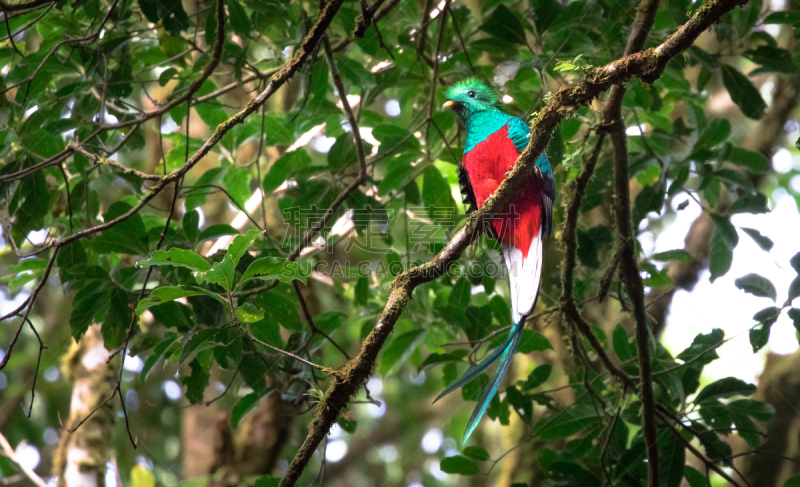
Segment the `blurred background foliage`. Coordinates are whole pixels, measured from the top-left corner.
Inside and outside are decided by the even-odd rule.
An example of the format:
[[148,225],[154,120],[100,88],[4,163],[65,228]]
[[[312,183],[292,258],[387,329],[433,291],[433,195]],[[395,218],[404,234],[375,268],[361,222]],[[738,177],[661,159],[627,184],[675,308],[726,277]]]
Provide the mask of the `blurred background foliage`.
[[[0,302],[4,316],[23,305],[45,275],[26,327],[18,314],[7,317],[1,328],[0,429],[10,444],[0,462],[4,483],[27,485],[20,462],[45,479],[67,479],[70,465],[111,485],[274,485],[303,441],[315,405],[328,387],[326,372],[275,351],[284,350],[323,367],[338,367],[355,354],[380,315],[394,274],[434,256],[466,219],[456,176],[465,137],[451,112],[440,110],[446,87],[470,75],[492,82],[509,112],[528,121],[560,86],[623,55],[637,0],[496,0],[343,2],[327,32],[333,64],[346,93],[339,93],[322,44],[312,51],[298,73],[259,110],[231,130],[175,185],[169,185],[126,222],[61,247],[50,273],[48,242],[106,222],[134,208],[163,175],[181,168],[218,126],[247,104],[297,51],[320,12],[315,1],[225,0],[222,17],[214,0],[61,0],[37,4],[3,3],[0,49],[0,212],[2,219]],[[766,487],[797,486],[800,390],[796,330],[800,328],[797,230],[800,226],[800,125],[798,121],[800,6],[795,0],[752,0],[714,25],[652,84],[631,81],[624,102],[638,255],[656,347],[653,356],[657,400],[685,423],[684,439],[740,483]],[[508,378],[469,447],[458,443],[486,375],[435,406],[430,403],[442,388],[503,339],[511,319],[506,280],[493,273],[503,265],[494,242],[483,236],[447,277],[419,286],[379,359],[374,375],[316,454],[300,482],[338,486],[507,485],[556,486],[644,485],[645,467],[638,399],[609,378],[593,353],[559,315],[562,208],[557,201],[555,235],[546,249],[542,294]],[[606,143],[581,205],[574,298],[604,348],[632,377],[637,374],[629,298],[618,282],[612,207],[610,147]],[[593,150],[603,99],[564,120],[547,146],[559,188],[568,188]],[[660,438],[662,486],[730,485],[672,435]],[[704,1],[661,1],[646,47],[656,46],[688,19]],[[352,106],[366,154],[366,184],[342,194],[358,176],[358,150],[340,95]],[[302,249],[301,238],[341,194],[346,196],[318,237]],[[686,322],[685,302],[696,283],[699,301],[702,328]],[[98,343],[113,353],[129,344],[122,372],[118,365]],[[94,406],[101,408],[73,434],[69,432]],[[88,451],[86,458],[70,461],[69,448]],[[740,379],[735,367],[741,360],[751,367]],[[104,403],[120,377],[119,397]],[[143,303],[138,300],[147,273],[151,272]],[[722,353],[736,341],[743,353]]]

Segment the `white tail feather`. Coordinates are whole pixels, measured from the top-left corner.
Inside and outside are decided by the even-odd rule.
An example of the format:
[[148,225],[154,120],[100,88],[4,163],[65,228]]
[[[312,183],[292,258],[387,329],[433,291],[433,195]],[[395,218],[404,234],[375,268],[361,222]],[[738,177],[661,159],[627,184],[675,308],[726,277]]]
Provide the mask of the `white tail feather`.
[[542,231],[532,239],[527,258],[523,258],[522,252],[514,246],[508,245],[503,245],[503,252],[506,264],[508,269],[513,319],[515,323],[532,312],[537,298],[540,284],[542,267]]

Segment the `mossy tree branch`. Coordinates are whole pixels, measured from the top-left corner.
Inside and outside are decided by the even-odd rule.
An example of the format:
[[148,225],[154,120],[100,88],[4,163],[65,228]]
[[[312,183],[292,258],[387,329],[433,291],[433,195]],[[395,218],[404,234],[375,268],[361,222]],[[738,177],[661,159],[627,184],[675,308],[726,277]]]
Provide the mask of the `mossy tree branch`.
[[525,183],[526,176],[534,170],[536,160],[546,146],[553,131],[560,122],[578,108],[584,106],[613,86],[637,78],[650,83],[660,77],[670,60],[691,46],[699,35],[735,7],[746,4],[748,0],[711,0],[700,8],[689,21],[663,43],[655,48],[626,56],[607,65],[590,71],[581,80],[564,86],[555,93],[548,104],[533,120],[530,142],[497,190],[481,209],[473,214],[468,222],[432,260],[398,275],[394,280],[382,315],[363,343],[359,354],[333,373],[333,381],[317,409],[304,442],[293,459],[279,486],[284,487],[294,486],[316,450],[341,412],[349,405],[350,399],[369,378],[380,350],[409,301],[415,288],[421,284],[442,276],[480,232],[484,220],[507,206]]

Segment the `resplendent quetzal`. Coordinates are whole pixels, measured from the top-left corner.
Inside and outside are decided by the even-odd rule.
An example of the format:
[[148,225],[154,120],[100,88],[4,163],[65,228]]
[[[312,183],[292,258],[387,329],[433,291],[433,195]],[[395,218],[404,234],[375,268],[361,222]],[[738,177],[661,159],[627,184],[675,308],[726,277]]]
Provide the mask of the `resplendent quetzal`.
[[[524,189],[506,210],[493,216],[489,233],[502,244],[504,258],[509,274],[513,324],[509,336],[481,362],[473,366],[459,379],[447,387],[437,400],[475,379],[493,363],[499,359],[497,368],[481,395],[469,421],[463,441],[466,442],[482,418],[508,369],[521,339],[525,321],[535,307],[541,279],[543,243],[550,233],[552,226],[552,210],[555,193],[554,176],[547,157],[543,152],[536,161],[536,169],[529,177]],[[528,145],[530,128],[523,120],[503,113],[501,100],[491,89],[476,79],[469,78],[451,87],[446,94],[448,100],[443,107],[453,109],[466,128],[466,141],[459,179],[465,203],[469,204],[468,213],[481,207],[497,188],[514,165],[522,150]]]

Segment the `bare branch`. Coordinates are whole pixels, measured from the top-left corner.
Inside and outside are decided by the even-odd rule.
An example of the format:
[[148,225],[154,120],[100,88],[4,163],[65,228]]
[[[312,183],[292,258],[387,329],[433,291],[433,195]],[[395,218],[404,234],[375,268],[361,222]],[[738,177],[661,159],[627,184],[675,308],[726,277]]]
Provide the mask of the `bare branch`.
[[27,477],[38,487],[46,487],[47,483],[37,474],[18,459],[15,451],[10,444],[4,435],[0,432],[0,446],[7,457],[18,466]]
[[[642,424],[647,456],[648,487],[659,487],[659,462],[655,413],[656,404],[653,393],[650,347],[650,331],[648,327],[644,299],[644,290],[635,255],[635,242],[631,222],[630,205],[631,207],[628,161],[627,138],[621,112],[622,103],[626,89],[623,85],[617,85],[612,88],[609,102],[604,114],[612,142],[614,167],[615,191],[615,210],[620,262],[620,275],[625,282],[633,304],[636,327],[635,334],[639,358],[640,386],[639,394],[642,402]],[[654,21],[660,0],[642,0],[638,8],[625,51],[626,56],[640,51],[644,45]]]

